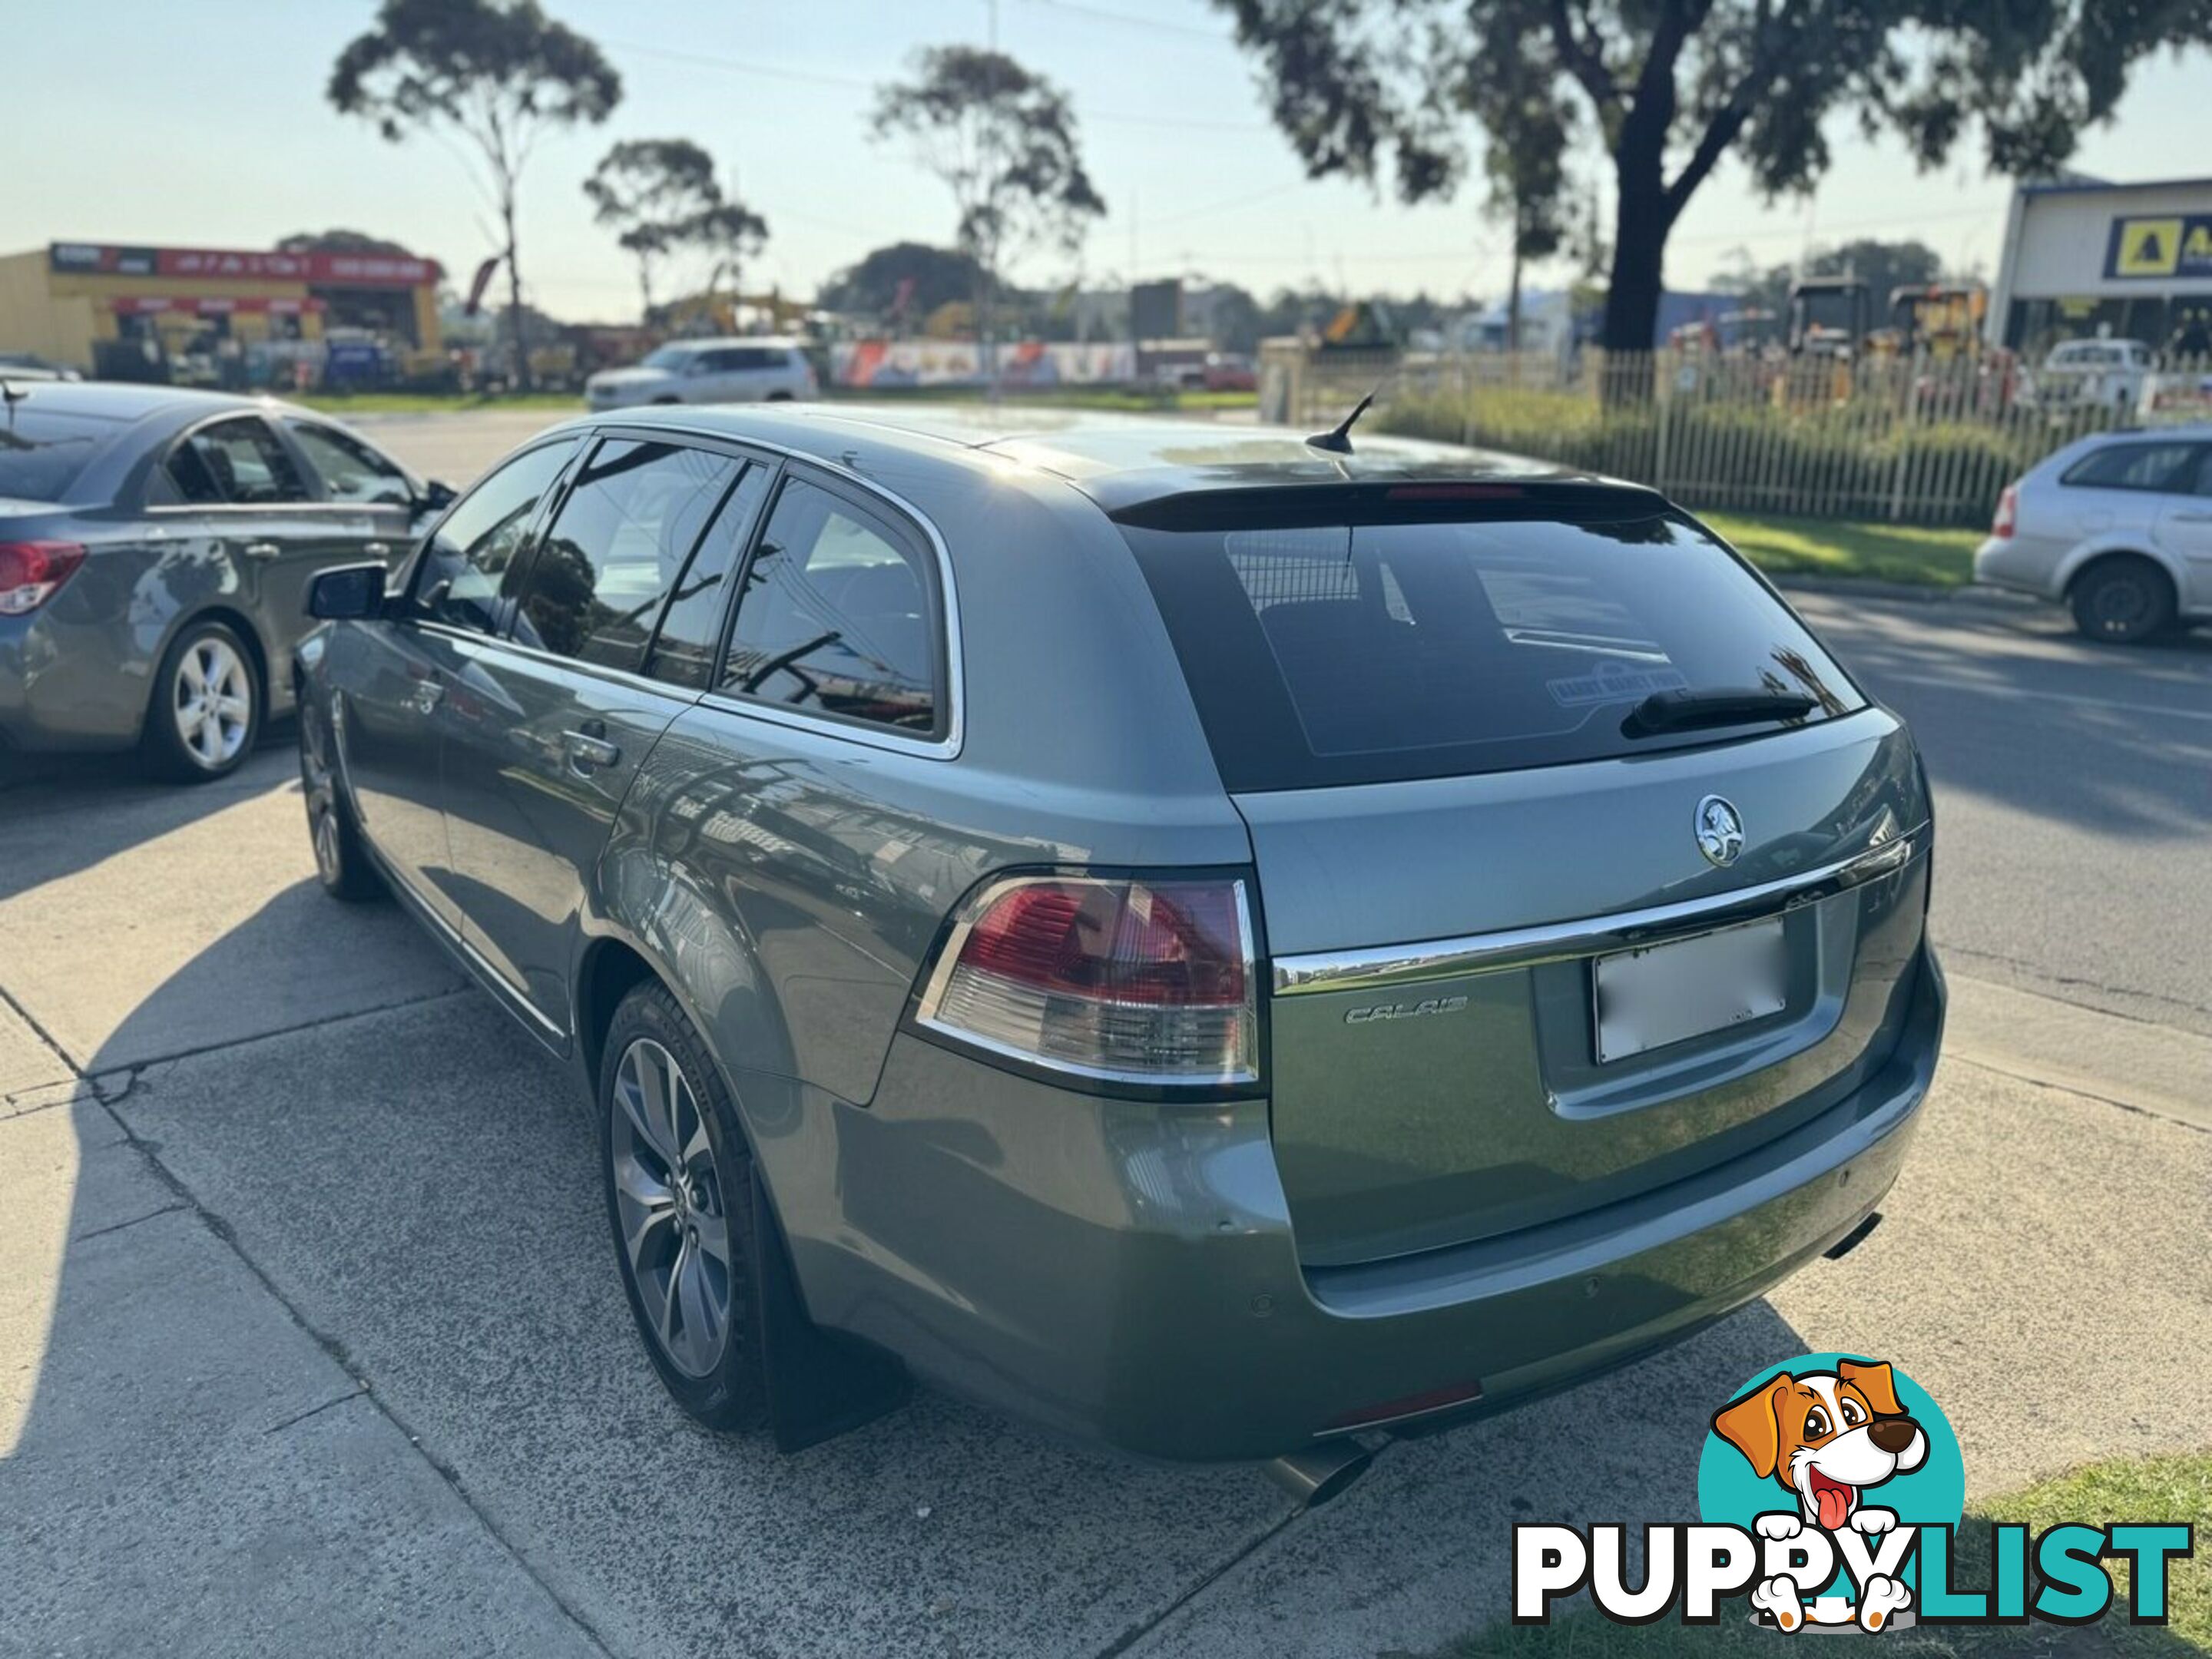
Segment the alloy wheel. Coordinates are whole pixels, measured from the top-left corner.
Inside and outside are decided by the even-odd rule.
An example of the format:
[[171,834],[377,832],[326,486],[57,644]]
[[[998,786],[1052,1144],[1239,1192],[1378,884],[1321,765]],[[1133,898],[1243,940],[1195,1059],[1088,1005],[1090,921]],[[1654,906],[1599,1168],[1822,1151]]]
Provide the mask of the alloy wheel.
[[238,651],[224,639],[210,635],[193,641],[180,658],[172,693],[173,715],[185,752],[196,764],[212,772],[235,759],[251,731],[252,686],[251,672]]
[[337,882],[341,873],[342,848],[335,804],[334,781],[320,723],[312,714],[303,711],[301,720],[301,751],[302,782],[311,830],[311,839],[318,871],[325,882]]
[[675,1057],[660,1043],[641,1036],[625,1049],[616,1068],[609,1145],[622,1241],[647,1321],[668,1361],[686,1376],[702,1377],[715,1369],[727,1341],[733,1278],[728,1211],[701,1100]]

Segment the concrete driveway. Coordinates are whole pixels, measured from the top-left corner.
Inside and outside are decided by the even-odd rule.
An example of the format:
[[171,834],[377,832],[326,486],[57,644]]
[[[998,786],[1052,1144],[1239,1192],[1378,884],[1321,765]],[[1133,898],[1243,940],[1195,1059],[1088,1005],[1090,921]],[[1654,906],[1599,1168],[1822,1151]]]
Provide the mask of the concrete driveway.
[[[1679,1348],[1568,1395],[1438,1439],[1395,1443],[1337,1504],[1300,1516],[1253,1472],[1149,1468],[1058,1447],[988,1414],[939,1398],[796,1457],[695,1430],[660,1395],[628,1321],[604,1229],[591,1133],[562,1075],[396,912],[330,903],[317,891],[283,735],[240,776],[209,791],[156,790],[103,766],[0,789],[0,1652],[702,1654],[1365,1654],[1431,1646],[1502,1613],[1513,1520],[1686,1516],[1707,1413],[1755,1368],[1809,1349],[1892,1357],[1931,1389],[1962,1436],[1971,1493],[2001,1490],[2092,1455],[2204,1445],[2212,1418],[2212,1137],[2201,1124],[2212,1042],[2143,999],[2113,1012],[2033,974],[1957,979],[1958,1031],[1908,1169],[1872,1238]],[[1920,608],[1851,608],[1905,663],[1950,676],[1963,650]],[[1947,928],[2009,927],[1988,904],[2039,902],[2029,888],[1976,902]],[[2166,857],[2186,824],[2132,829],[2138,856]],[[1946,865],[1937,903],[1972,883]],[[2135,998],[2124,949],[2108,981]],[[2109,791],[2148,805],[2125,771]]]

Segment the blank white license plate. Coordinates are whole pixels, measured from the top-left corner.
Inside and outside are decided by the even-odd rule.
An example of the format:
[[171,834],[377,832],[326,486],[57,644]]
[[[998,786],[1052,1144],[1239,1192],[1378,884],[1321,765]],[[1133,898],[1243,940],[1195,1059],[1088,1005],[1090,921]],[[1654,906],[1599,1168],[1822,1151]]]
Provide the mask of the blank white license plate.
[[1593,966],[1597,1060],[1604,1064],[1778,1012],[1786,1006],[1786,974],[1783,922],[1779,917],[1656,946],[1598,957]]

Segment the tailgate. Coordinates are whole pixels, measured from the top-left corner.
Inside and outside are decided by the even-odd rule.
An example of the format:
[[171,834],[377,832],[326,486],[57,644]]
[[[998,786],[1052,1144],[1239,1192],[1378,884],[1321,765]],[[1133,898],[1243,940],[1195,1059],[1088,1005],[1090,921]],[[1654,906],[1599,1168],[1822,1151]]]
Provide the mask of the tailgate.
[[[1909,740],[1891,715],[1874,708],[1808,727],[1686,751],[1477,775],[1237,795],[1252,836],[1273,976],[1269,1066],[1274,1146],[1304,1261],[1337,1266],[1489,1237],[1614,1201],[1728,1158],[1813,1118],[1856,1087],[1891,1051],[1910,988],[1927,895],[1927,805]],[[1729,1024],[1601,1060],[1595,964],[1601,959],[1749,923],[1775,955],[1775,997],[1741,1006]],[[1707,861],[1694,831],[1701,802],[1717,793],[1741,815],[1743,850],[1725,869]],[[1653,960],[1711,974],[1711,954],[1692,951]]]

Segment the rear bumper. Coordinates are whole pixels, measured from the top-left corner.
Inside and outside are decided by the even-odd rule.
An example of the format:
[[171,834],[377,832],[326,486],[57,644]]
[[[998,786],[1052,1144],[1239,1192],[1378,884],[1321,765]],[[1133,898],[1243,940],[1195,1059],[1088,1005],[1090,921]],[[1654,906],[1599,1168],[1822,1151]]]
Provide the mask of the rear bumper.
[[1153,1457],[1200,1461],[1263,1458],[1299,1448],[1392,1401],[1480,1384],[1479,1412],[1544,1393],[1680,1338],[1745,1303],[1850,1232],[1882,1198],[1898,1173],[1936,1061],[1946,1002],[1941,971],[1924,946],[1898,1048],[1857,1091],[1790,1134],[1716,1169],[1603,1209],[1492,1240],[1352,1267],[1310,1270],[1300,1264],[1261,1103],[1185,1111],[1066,1094],[902,1036],[871,1109],[828,1105],[832,1147],[802,1132],[757,1139],[811,1316],[884,1346],[939,1383],[1071,1434]]
[[2008,538],[1988,538],[1978,547],[1973,561],[1973,580],[1979,585],[1995,586],[2055,600],[2063,597],[2053,577],[2065,551],[2038,538],[2016,536]]
[[143,665],[135,672],[118,660],[118,642],[101,629],[59,623],[46,611],[27,617],[0,618],[0,745],[25,753],[122,749],[136,742],[141,729],[148,684]]

